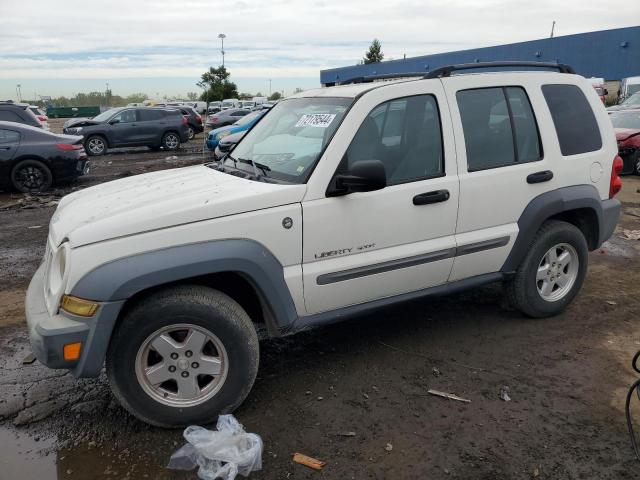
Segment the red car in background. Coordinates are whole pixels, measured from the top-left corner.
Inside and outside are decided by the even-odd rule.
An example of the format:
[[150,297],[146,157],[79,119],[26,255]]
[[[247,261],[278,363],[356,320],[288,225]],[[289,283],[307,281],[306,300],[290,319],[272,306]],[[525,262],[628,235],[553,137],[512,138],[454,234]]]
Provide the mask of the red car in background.
[[626,174],[634,173],[640,176],[640,109],[631,109],[611,112],[609,116],[612,122],[618,144],[619,154],[623,161],[624,165],[621,173]]

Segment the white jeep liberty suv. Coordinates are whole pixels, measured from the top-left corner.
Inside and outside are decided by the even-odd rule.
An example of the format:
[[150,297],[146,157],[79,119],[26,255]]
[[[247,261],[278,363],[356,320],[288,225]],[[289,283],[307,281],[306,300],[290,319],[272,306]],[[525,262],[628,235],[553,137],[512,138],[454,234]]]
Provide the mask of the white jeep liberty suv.
[[[76,377],[97,377],[104,365],[114,393],[127,410],[151,425],[172,426],[213,421],[217,414],[234,410],[249,393],[257,373],[259,337],[283,335],[354,316],[385,305],[434,294],[443,294],[494,282],[504,282],[510,303],[531,318],[557,315],[577,296],[587,272],[588,252],[597,248],[613,233],[621,206],[614,196],[621,187],[616,140],[605,109],[590,84],[563,64],[502,63],[444,67],[419,78],[374,82],[370,77],[344,85],[303,92],[280,102],[251,129],[233,151],[221,162],[140,175],[99,185],[65,196],[51,220],[46,254],[27,291],[26,313],[32,347],[39,361],[52,368],[70,368]],[[482,73],[460,74],[469,68],[485,68]]]

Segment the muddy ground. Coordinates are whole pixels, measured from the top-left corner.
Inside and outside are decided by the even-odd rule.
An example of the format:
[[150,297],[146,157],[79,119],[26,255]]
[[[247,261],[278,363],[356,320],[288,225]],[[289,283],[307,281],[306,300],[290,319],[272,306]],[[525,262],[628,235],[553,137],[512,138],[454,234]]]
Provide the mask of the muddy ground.
[[[259,479],[308,478],[397,479],[401,478],[526,479],[640,479],[640,465],[632,455],[623,412],[626,389],[635,377],[628,363],[640,346],[640,241],[625,239],[622,230],[640,230],[640,178],[627,176],[623,183],[624,214],[614,238],[590,256],[590,269],[582,292],[567,312],[553,319],[531,320],[505,307],[500,286],[491,286],[458,295],[415,302],[355,320],[282,339],[262,341],[260,374],[248,399],[235,414],[248,430],[260,434],[264,442],[263,470],[249,477]],[[165,470],[169,455],[183,443],[181,431],[152,428],[128,415],[112,398],[104,377],[77,381],[62,371],[51,371],[36,363],[22,365],[29,353],[22,304],[27,283],[40,261],[57,195],[27,200],[22,195],[0,194],[0,420],[0,478],[76,479],[93,478],[195,478],[195,474]],[[202,162],[201,137],[176,154],[137,150],[113,153],[93,162],[89,176],[61,188],[59,194],[130,174]],[[320,473],[290,461],[296,451],[328,462]],[[464,404],[427,395],[428,388],[451,392],[471,400]],[[509,386],[510,403],[498,398],[502,386]],[[636,418],[640,429],[640,407]]]

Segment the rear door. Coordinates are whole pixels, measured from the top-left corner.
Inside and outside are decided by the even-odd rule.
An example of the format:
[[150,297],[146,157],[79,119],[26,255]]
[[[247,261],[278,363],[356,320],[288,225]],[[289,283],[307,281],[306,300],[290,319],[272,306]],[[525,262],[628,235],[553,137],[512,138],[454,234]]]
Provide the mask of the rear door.
[[[382,160],[386,170],[388,186],[380,190],[335,197],[308,198],[303,203],[303,274],[305,305],[308,313],[312,314],[419,290],[446,282],[451,270],[456,245],[454,237],[458,204],[458,185],[455,149],[446,99],[440,81],[422,81],[392,85],[374,90],[355,103],[320,162],[326,165],[337,159],[338,170],[345,171],[357,160]],[[309,182],[316,183],[326,167],[322,165]]]
[[144,108],[137,111],[138,118],[137,141],[142,144],[147,145],[152,145],[159,144],[162,134],[167,124],[164,110],[149,108]]
[[[458,248],[450,279],[452,281],[487,273],[500,271],[518,234],[518,220],[529,202],[543,193],[574,183],[590,183],[588,176],[589,168],[578,158],[573,161],[562,159],[553,122],[541,87],[546,83],[556,83],[560,77],[571,79],[568,75],[537,73],[502,73],[498,75],[459,75],[443,80],[451,110],[457,147],[460,184],[459,210],[456,237]],[[589,94],[599,101],[591,88]]]
[[4,128],[0,130],[0,185],[8,183],[12,166],[11,161],[15,155],[20,143],[21,136],[19,132],[14,130]]

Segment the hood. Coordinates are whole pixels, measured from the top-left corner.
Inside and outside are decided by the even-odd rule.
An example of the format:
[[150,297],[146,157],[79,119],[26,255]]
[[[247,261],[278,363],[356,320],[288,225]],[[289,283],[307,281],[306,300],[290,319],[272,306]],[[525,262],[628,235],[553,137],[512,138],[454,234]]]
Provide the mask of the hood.
[[615,128],[614,130],[616,137],[617,141],[624,141],[632,137],[640,134],[640,129],[620,128]]
[[209,138],[215,138],[218,134],[229,131],[230,133],[233,129],[233,125],[227,125],[229,126],[225,126],[214,129],[209,132]]
[[289,185],[265,183],[245,179],[214,170],[203,165],[143,174],[109,182],[82,190],[63,197],[50,223],[50,234],[56,246],[68,238],[71,248],[124,236],[261,209],[300,202],[306,190],[306,185]]
[[101,123],[92,120],[88,118],[73,118],[64,123],[63,128],[79,127],[83,126],[94,125]]

